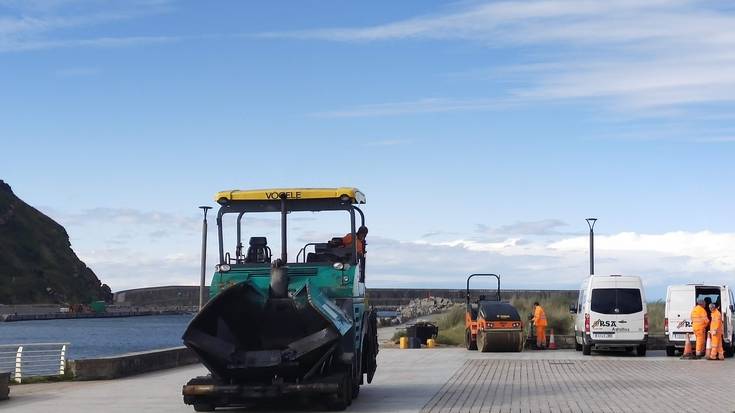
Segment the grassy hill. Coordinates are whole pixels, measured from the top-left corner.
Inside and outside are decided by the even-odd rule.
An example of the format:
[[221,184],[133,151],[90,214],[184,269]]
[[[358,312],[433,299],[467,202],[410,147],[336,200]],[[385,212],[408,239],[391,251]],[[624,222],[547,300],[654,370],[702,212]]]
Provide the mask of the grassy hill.
[[110,288],[100,282],[95,273],[81,261],[72,250],[67,232],[62,226],[15,196],[8,184],[0,179],[0,304],[65,303],[88,303],[94,300],[107,300],[111,298]]

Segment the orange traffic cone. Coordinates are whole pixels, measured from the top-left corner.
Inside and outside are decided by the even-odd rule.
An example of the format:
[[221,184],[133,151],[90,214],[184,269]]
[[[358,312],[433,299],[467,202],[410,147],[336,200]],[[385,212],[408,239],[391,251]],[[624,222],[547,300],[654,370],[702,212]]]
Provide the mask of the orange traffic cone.
[[682,355],[682,359],[689,359],[694,357],[694,356],[689,333],[687,333],[685,337],[685,343],[684,350]]
[[555,342],[554,331],[555,330],[551,329],[549,345],[548,349],[553,350],[559,349],[558,348]]
[[705,351],[705,358],[708,358],[711,352],[712,345],[711,341],[711,337],[708,331],[707,336]]

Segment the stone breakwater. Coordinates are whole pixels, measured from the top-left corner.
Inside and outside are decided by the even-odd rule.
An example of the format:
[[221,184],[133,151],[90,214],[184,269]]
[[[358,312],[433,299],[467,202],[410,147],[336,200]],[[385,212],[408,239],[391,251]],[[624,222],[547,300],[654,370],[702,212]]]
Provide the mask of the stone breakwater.
[[400,306],[396,309],[397,316],[394,318],[382,318],[378,321],[380,325],[396,325],[407,321],[413,319],[447,311],[456,304],[453,300],[441,297],[428,297],[430,298],[413,299],[408,304]]

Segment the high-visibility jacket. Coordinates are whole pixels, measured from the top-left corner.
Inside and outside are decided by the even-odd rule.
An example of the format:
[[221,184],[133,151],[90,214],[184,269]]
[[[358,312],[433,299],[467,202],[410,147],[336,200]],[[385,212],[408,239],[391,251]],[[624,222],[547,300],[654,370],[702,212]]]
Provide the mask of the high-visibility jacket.
[[542,307],[539,305],[535,308],[533,320],[534,324],[538,327],[543,327],[547,326],[547,321],[546,317],[545,312]]
[[722,333],[721,328],[723,327],[722,320],[722,316],[719,310],[715,309],[711,311],[711,315],[710,332],[713,334],[717,334]]
[[[342,238],[342,242],[344,247],[351,247],[353,242],[353,238],[352,234],[347,234]],[[363,241],[358,238],[357,239],[356,249],[359,254],[364,254],[364,245]]]
[[709,319],[705,310],[702,306],[696,305],[692,311],[691,316],[692,326],[694,330],[702,330],[706,329],[706,328],[709,323]]

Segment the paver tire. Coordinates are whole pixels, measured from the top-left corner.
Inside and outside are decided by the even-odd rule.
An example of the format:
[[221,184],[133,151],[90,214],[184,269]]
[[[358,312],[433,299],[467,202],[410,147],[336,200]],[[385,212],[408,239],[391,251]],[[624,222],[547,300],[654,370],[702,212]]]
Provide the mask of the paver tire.
[[592,347],[591,345],[586,345],[586,344],[582,346],[582,351],[583,355],[591,355],[591,351]]
[[674,346],[667,346],[666,349],[666,356],[670,357],[675,356],[676,350]]
[[636,347],[636,355],[640,357],[644,357],[646,354],[646,350],[647,350],[645,342],[644,344],[641,344]]
[[357,399],[359,395],[360,391],[360,384],[358,383],[353,383],[352,392],[352,397],[353,399]]
[[327,406],[330,411],[343,411],[351,404],[352,398],[352,381],[349,373],[344,373],[337,393],[330,396],[330,398],[327,402]]

